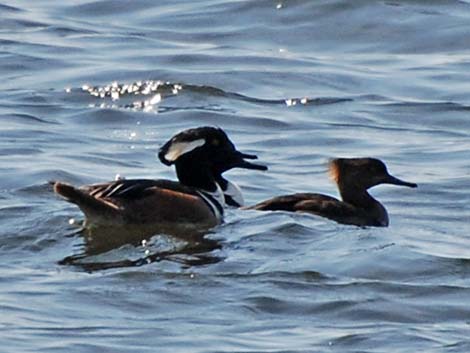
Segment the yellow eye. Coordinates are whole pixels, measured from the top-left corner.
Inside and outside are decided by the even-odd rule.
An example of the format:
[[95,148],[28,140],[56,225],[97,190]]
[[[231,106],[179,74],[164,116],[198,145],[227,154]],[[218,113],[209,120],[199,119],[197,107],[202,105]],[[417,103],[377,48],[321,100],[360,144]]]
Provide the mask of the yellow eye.
[[213,139],[212,141],[212,145],[215,146],[219,146],[220,145],[220,141],[217,139]]

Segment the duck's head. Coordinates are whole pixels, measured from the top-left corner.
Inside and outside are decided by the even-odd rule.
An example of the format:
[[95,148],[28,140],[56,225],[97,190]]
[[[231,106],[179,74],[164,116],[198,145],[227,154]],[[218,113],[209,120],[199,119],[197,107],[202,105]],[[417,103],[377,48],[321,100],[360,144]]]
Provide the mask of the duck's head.
[[175,164],[183,158],[190,158],[198,162],[209,163],[214,173],[220,174],[233,168],[239,168],[261,170],[267,170],[267,166],[256,164],[246,160],[258,159],[256,155],[246,154],[241,152],[236,149],[233,143],[222,129],[214,127],[205,126],[182,131],[174,136],[162,146],[158,154],[160,161],[164,164],[169,166]]
[[393,176],[389,173],[386,166],[381,160],[373,158],[336,158],[329,161],[329,170],[331,178],[342,188],[352,188],[367,189],[380,184],[390,184],[409,187],[416,188],[418,184],[404,181]]
[[233,168],[239,168],[259,170],[267,170],[267,167],[262,165],[253,163],[249,161],[257,158],[257,156],[243,153],[237,150],[233,143],[222,129],[208,126],[185,130],[177,134],[162,146],[158,154],[160,161],[164,164],[169,166],[174,164],[177,169],[177,173],[180,181],[184,183],[187,178],[185,174],[191,173],[191,169],[205,169],[216,180],[224,180],[221,174]]

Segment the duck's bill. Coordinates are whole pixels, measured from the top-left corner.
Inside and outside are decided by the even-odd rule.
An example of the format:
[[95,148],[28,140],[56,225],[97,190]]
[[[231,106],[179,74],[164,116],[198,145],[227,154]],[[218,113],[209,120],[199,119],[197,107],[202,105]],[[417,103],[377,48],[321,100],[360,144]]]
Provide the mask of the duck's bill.
[[415,188],[418,186],[416,183],[407,182],[393,176],[389,176],[387,180],[386,179],[386,183],[395,185],[404,186],[408,187]]
[[263,165],[253,163],[243,160],[238,164],[237,163],[236,167],[246,169],[258,170],[262,170],[264,171],[268,169],[268,167]]
[[252,155],[239,152],[235,161],[233,167],[247,169],[258,170],[262,170],[264,171],[268,169],[267,166],[250,162],[245,160],[246,159],[257,159],[257,155]]
[[243,159],[256,159],[259,158],[255,155],[248,154],[239,152],[240,157]]

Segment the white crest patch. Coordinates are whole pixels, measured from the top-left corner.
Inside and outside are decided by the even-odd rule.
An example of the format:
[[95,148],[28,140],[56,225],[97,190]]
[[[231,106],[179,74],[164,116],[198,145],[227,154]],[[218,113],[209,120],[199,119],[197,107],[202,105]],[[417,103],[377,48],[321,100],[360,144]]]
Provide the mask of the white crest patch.
[[189,142],[181,142],[173,143],[170,147],[168,151],[165,155],[164,158],[168,161],[172,162],[176,161],[179,157],[195,149],[196,148],[201,146],[205,144],[205,139],[200,139]]

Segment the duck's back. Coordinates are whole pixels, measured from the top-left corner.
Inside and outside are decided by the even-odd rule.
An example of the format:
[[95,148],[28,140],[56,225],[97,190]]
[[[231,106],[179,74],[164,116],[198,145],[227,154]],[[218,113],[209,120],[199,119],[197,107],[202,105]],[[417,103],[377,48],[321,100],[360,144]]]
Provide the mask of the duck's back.
[[55,183],[54,188],[56,192],[71,202],[77,204],[87,217],[87,224],[111,225],[126,224],[193,224],[197,226],[204,224],[211,226],[216,225],[219,221],[207,201],[199,195],[197,190],[173,181],[161,180],[134,179],[136,180],[122,180],[106,183],[87,185],[79,188],[63,183]]
[[297,194],[285,195],[276,197],[247,208],[250,209],[268,211],[277,211],[300,212],[310,213],[333,220],[339,223],[356,225],[360,226],[379,225],[378,222],[371,218],[370,214],[364,210],[353,205],[342,201],[327,195],[312,193],[295,193]]

